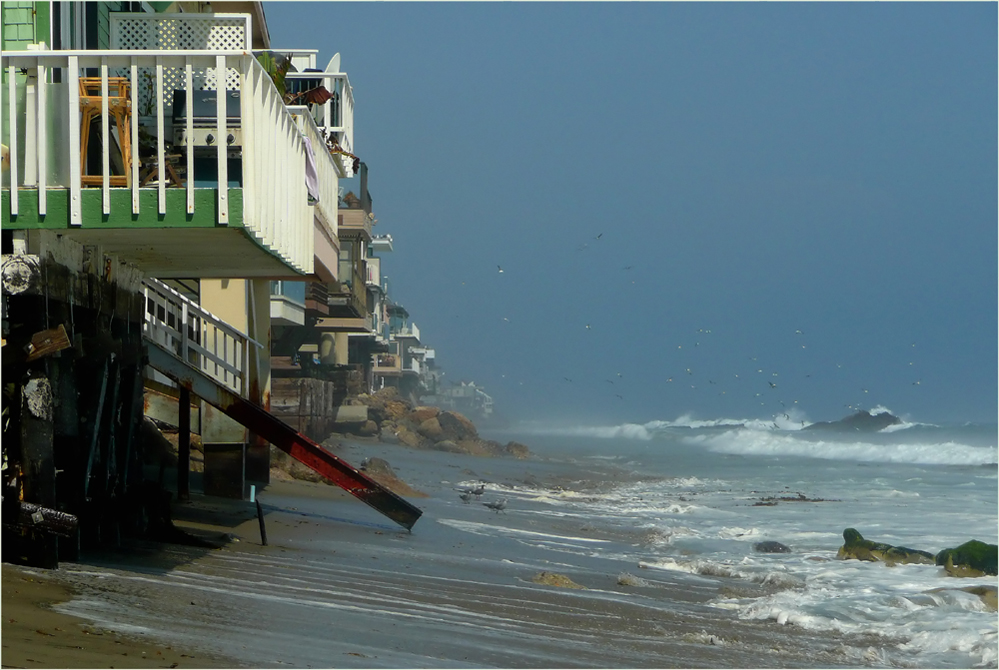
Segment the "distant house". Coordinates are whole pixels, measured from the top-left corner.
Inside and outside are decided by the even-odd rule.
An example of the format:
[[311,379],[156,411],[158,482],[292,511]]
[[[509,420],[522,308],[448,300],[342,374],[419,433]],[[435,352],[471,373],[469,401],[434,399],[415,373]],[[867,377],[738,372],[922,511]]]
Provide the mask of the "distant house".
[[422,402],[462,413],[470,418],[489,419],[493,414],[493,399],[481,387],[472,382],[460,382],[449,387],[440,390],[436,393],[427,395],[422,398]]

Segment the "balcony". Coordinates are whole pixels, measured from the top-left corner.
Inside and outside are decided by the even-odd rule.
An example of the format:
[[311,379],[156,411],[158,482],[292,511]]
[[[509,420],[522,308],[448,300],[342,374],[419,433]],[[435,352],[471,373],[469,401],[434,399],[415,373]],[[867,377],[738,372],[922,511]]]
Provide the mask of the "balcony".
[[[4,229],[51,229],[84,244],[96,244],[141,268],[148,275],[163,277],[299,277],[314,273],[317,238],[336,239],[337,179],[346,175],[346,156],[330,154],[324,137],[339,132],[348,144],[352,141],[352,100],[346,75],[336,74],[350,105],[341,105],[335,127],[316,125],[317,112],[306,107],[287,107],[265,71],[249,50],[116,50],[5,52],[1,58],[7,86],[3,111],[9,132],[3,137],[11,152],[10,176],[5,175],[2,218]],[[319,200],[311,205],[306,182],[307,138],[313,148]],[[336,269],[337,249],[326,262]],[[187,92],[192,92],[191,112],[187,114]]]
[[330,290],[328,300],[330,317],[353,318],[361,318],[367,314],[367,297],[366,286],[361,273],[353,264],[341,263],[340,270],[340,281],[337,288]]
[[373,214],[365,213],[364,209],[356,208],[346,208],[339,211],[339,228],[342,234],[346,234],[350,236],[359,236],[366,243],[370,242],[372,238],[372,228],[374,220]]
[[420,333],[419,329],[414,323],[403,326],[394,332],[393,335],[397,340],[415,340],[416,344],[420,342]]
[[384,235],[376,235],[372,237],[370,247],[373,252],[393,252],[393,240],[390,234],[386,234]]
[[403,371],[402,361],[402,357],[399,351],[399,347],[397,343],[391,343],[389,346],[390,350],[386,353],[380,353],[373,355],[373,362],[372,371],[374,375],[389,376],[401,376]]

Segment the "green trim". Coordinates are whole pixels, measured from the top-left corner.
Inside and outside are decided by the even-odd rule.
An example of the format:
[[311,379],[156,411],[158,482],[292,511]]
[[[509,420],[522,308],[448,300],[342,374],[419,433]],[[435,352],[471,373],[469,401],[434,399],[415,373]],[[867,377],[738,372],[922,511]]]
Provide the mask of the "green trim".
[[51,2],[35,2],[35,42],[44,42],[50,50],[52,48],[51,37],[50,20]]
[[[81,189],[82,229],[147,228],[210,228],[223,225],[217,223],[217,200],[216,189],[194,189],[194,214],[188,215],[186,211],[186,189],[166,189],[166,215],[160,216],[158,210],[158,189],[140,189],[140,214],[132,215],[131,189],[114,188],[110,190],[111,214],[106,216],[102,212],[102,190],[95,188]],[[69,223],[69,189],[49,189],[47,193],[47,213],[45,217],[38,215],[38,199],[35,190],[22,190],[19,199],[19,214],[15,218],[10,216],[10,196],[7,190],[2,195],[2,229],[41,229],[58,230],[77,227]],[[242,188],[229,188],[229,228],[243,228],[243,207]]]

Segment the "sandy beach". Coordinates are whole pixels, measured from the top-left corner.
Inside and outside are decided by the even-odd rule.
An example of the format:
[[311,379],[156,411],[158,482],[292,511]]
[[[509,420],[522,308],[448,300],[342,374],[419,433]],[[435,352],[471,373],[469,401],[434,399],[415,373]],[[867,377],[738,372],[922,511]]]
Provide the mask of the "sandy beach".
[[[724,579],[647,570],[604,558],[556,560],[521,539],[544,536],[546,542],[606,542],[590,535],[580,519],[531,519],[512,503],[503,513],[491,511],[482,503],[502,498],[505,488],[526,481],[567,490],[587,475],[541,459],[483,458],[354,441],[336,451],[352,464],[372,456],[386,459],[401,479],[428,497],[413,499],[425,513],[409,533],[337,488],[318,483],[276,481],[257,494],[265,513],[268,546],[262,546],[253,503],[192,495],[191,503],[175,505],[175,525],[221,547],[212,549],[137,541],[49,572],[3,566],[3,667],[832,667],[838,665],[838,638],[769,622],[739,620],[729,612],[706,604],[723,589],[735,587]],[[487,492],[479,499],[463,504],[455,489],[465,481],[487,481]],[[564,577],[580,588],[552,585]]]
[[186,649],[162,643],[154,637],[121,633],[54,610],[52,606],[69,601],[74,594],[60,583],[59,579],[45,571],[27,570],[4,563],[2,567],[2,638],[0,664],[5,668],[202,668],[229,667],[236,662],[232,659],[223,659],[198,650]]

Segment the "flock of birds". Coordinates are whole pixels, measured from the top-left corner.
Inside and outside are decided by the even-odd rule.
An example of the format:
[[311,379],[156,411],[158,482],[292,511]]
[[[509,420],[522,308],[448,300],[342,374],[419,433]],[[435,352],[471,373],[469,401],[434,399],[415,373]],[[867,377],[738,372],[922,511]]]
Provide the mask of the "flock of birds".
[[[480,498],[485,492],[485,484],[481,483],[474,487],[459,489],[459,497],[465,504],[469,504],[472,500]],[[484,506],[498,514],[506,509],[508,500],[504,499],[496,501],[487,501],[482,503]]]
[[[692,350],[703,356],[710,345],[712,329],[698,328],[691,339],[684,343],[677,344],[674,351],[677,355],[677,370],[662,380],[664,384],[685,385],[696,392],[712,391],[719,396],[753,393],[753,397],[760,407],[769,407],[775,421],[783,416],[785,420],[791,420],[789,410],[800,401],[792,396],[807,389],[799,384],[805,379],[812,378],[812,373],[804,373],[802,380],[795,377],[780,377],[777,371],[764,369],[764,365],[758,365],[756,356],[748,357],[749,365],[723,375],[708,376],[699,372]],[[854,411],[871,407],[869,389],[865,386],[854,390],[857,395],[852,403],[844,403],[844,407]],[[620,371],[612,378],[603,378],[601,382],[616,388],[609,388],[609,395],[623,401],[625,397],[621,383],[625,377]],[[809,348],[803,330],[797,328],[792,335],[798,340],[792,348],[800,350]],[[577,247],[578,252],[584,251],[602,240],[603,232]],[[564,383],[573,384],[581,381],[568,376],[561,376]],[[586,323],[582,325],[587,332],[594,330],[592,323]],[[910,383],[914,388],[922,384],[922,379],[916,379]],[[621,267],[621,271],[631,271],[634,265]],[[497,265],[497,273],[501,274],[505,272],[501,265]],[[836,363],[837,370],[844,367],[842,363]],[[588,381],[599,384],[598,377]],[[503,322],[510,322],[509,317],[503,316]],[[765,379],[766,385],[761,384],[760,378]],[[908,366],[914,366],[915,362],[909,361]],[[824,372],[816,368],[815,373]]]

